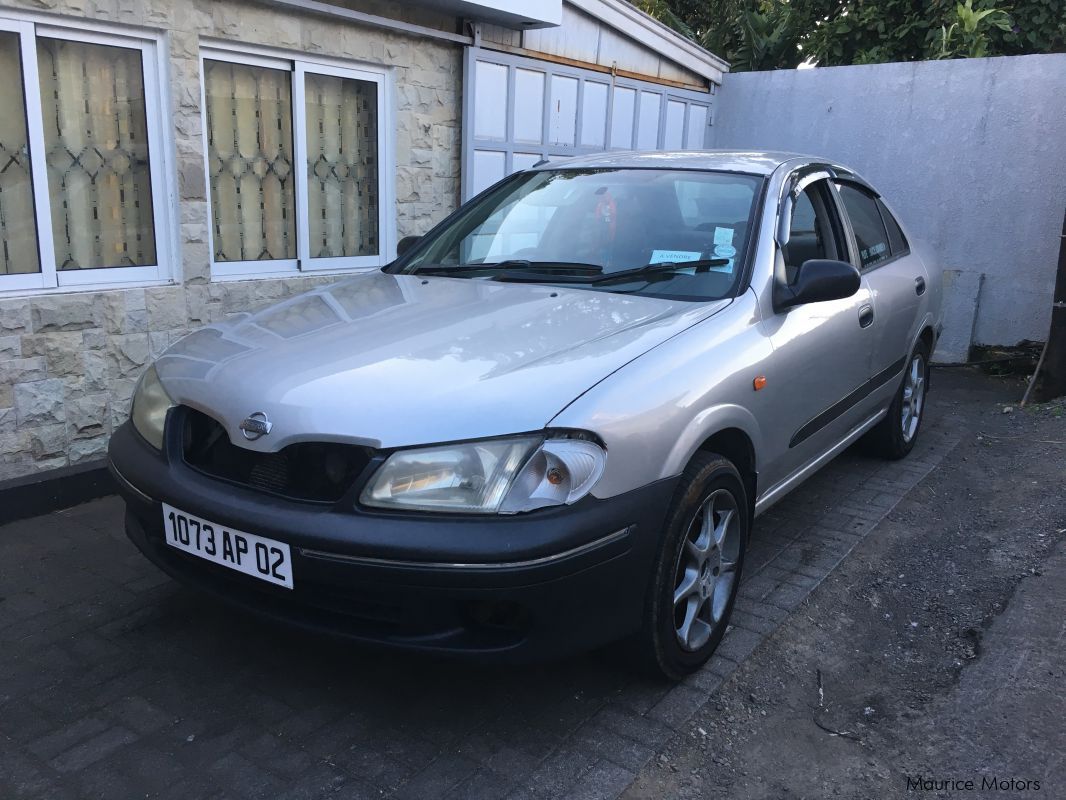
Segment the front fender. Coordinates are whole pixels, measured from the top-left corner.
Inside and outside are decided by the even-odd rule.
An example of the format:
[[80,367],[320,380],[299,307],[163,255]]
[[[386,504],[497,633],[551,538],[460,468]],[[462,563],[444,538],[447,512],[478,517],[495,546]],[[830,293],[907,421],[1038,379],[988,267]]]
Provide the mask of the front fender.
[[695,454],[709,438],[728,429],[738,429],[746,435],[752,446],[753,460],[752,471],[759,472],[759,456],[763,451],[762,431],[754,415],[746,408],[733,404],[724,404],[708,408],[694,417],[670,450],[663,466],[663,477],[672,476],[680,474]]
[[765,393],[753,391],[752,379],[762,373],[773,348],[758,327],[758,311],[753,292],[740,295],[730,306],[637,358],[582,395],[550,421],[549,426],[594,431],[608,448],[605,472],[591,493],[598,498],[607,498],[681,473],[690,459],[709,436],[727,428],[741,429],[751,440],[755,453],[763,452],[762,428],[757,422]]

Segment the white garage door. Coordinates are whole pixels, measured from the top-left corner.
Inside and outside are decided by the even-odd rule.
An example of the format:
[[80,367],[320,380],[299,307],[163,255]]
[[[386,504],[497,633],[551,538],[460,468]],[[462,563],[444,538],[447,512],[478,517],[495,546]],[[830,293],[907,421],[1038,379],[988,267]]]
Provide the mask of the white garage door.
[[709,128],[712,95],[633,80],[594,71],[470,47],[465,54],[462,188],[464,201],[509,174],[549,157],[601,152],[609,149],[669,150],[691,150],[704,148]]

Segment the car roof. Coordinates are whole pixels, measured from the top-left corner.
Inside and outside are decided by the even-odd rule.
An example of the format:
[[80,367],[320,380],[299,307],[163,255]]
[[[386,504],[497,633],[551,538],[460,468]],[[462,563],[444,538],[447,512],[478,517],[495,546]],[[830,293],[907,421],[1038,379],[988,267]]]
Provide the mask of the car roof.
[[695,169],[740,172],[759,175],[770,175],[784,162],[793,160],[818,161],[825,162],[814,157],[785,152],[773,151],[704,150],[700,151],[643,151],[617,151],[570,157],[552,157],[533,168],[540,170],[580,168],[630,168]]

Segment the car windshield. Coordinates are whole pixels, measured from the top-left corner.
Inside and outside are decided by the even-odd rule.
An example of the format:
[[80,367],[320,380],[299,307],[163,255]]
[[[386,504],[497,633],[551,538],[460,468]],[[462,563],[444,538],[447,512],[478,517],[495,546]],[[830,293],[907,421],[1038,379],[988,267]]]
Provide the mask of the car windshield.
[[464,207],[449,223],[419,243],[407,257],[399,259],[392,271],[484,279],[572,285],[593,290],[633,293],[701,301],[731,296],[739,279],[762,178],[745,174],[708,171],[651,169],[557,169],[526,172],[516,176]]

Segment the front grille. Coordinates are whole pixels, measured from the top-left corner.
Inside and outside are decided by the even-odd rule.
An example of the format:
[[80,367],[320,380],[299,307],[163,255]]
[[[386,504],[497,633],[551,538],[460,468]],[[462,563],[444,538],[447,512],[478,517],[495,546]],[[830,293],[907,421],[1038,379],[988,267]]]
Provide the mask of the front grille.
[[369,462],[372,454],[368,448],[329,442],[301,442],[290,445],[275,453],[262,453],[233,445],[222,425],[209,416],[191,408],[182,407],[180,418],[182,429],[182,455],[186,464],[204,474],[253,489],[302,501],[335,502],[346,493]]

